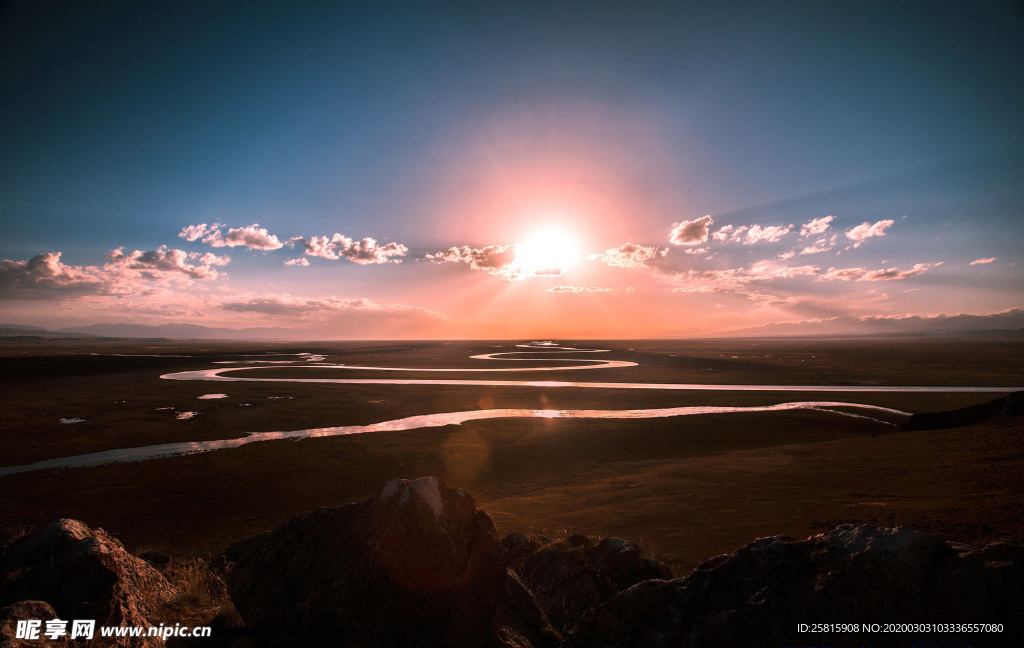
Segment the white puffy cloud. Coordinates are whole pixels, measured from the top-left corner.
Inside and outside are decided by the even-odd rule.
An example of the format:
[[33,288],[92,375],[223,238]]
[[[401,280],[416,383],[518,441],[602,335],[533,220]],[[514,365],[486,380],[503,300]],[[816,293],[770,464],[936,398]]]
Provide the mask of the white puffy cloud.
[[992,257],[990,258],[983,258],[973,261],[968,265],[991,264],[999,259],[996,257]]
[[861,267],[849,268],[831,268],[820,275],[819,280],[864,281],[880,281],[899,280],[920,275],[932,268],[941,265],[942,261],[934,263],[919,263],[907,270],[902,271],[895,267],[886,269],[870,270]]
[[814,235],[819,235],[825,233],[830,227],[835,217],[830,215],[824,217],[813,219],[801,226],[800,235],[802,237],[806,237]]
[[709,215],[690,221],[684,221],[673,224],[669,236],[669,241],[675,245],[695,245],[707,242],[709,235],[709,229],[713,222],[713,218]]
[[284,265],[293,266],[310,266],[309,261],[304,257],[290,259],[284,262]]
[[852,247],[857,248],[868,238],[885,236],[886,230],[894,224],[894,220],[888,219],[873,223],[865,222],[851,229],[846,232],[846,237],[851,240],[855,241]]
[[782,260],[787,260],[794,257],[797,253],[794,251],[789,251],[778,255],[777,259]]
[[588,259],[602,262],[613,267],[625,267],[636,268],[647,267],[647,261],[667,254],[668,249],[654,246],[644,246],[628,242],[617,248],[609,248],[602,253],[587,255]]
[[313,236],[308,239],[301,237],[293,237],[290,241],[300,243],[305,249],[305,255],[333,259],[344,258],[354,263],[361,264],[401,263],[401,259],[392,258],[406,255],[409,249],[403,244],[392,242],[381,246],[374,238],[364,238],[358,242],[337,232],[330,237],[324,236]]
[[270,250],[280,249],[284,245],[277,236],[269,233],[267,229],[259,227],[258,223],[239,228],[229,228],[226,234],[222,232],[223,224],[217,223],[211,225],[203,224],[185,226],[178,236],[189,241],[201,240],[212,247],[236,247],[243,246],[249,249]]

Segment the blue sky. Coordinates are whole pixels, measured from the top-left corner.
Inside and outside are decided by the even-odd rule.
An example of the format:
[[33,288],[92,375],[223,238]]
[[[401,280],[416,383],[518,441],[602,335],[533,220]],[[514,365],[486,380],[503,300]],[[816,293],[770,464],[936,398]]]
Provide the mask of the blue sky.
[[[349,319],[394,336],[591,335],[691,335],[809,318],[994,313],[1022,306],[1020,258],[1024,185],[1024,13],[1011,3],[636,3],[282,3],[13,2],[0,9],[0,249],[0,305],[6,321],[53,326],[120,321],[179,321],[234,326],[257,317],[266,325],[332,330]],[[558,276],[499,273],[464,256],[435,257],[450,248],[522,247],[553,232],[574,249]],[[239,229],[259,223],[282,247],[216,246],[179,236],[184,227],[204,223]],[[406,252],[356,263],[309,250],[307,242],[334,235],[402,245]],[[794,228],[774,241],[713,237],[725,225]],[[810,254],[800,226],[830,215],[831,250]],[[671,244],[670,230],[710,214],[706,241]],[[629,243],[656,250],[639,264],[623,265],[601,254]],[[898,270],[896,279],[826,280],[829,269]],[[853,248],[852,228],[893,220]],[[180,263],[155,265],[160,248],[185,253]],[[31,267],[30,259],[55,251],[61,258]],[[753,273],[752,264],[771,261],[774,275]],[[818,269],[789,277],[774,266]],[[108,254],[117,248],[140,257],[119,261]],[[201,254],[231,259],[203,266]],[[364,324],[383,317],[390,328]]]

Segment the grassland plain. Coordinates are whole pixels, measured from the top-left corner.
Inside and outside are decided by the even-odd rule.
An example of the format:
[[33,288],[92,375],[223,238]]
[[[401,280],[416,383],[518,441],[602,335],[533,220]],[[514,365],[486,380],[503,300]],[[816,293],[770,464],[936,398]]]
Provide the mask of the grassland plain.
[[[683,569],[759,536],[783,533],[801,538],[841,521],[912,524],[952,540],[975,542],[1024,537],[1024,454],[1020,424],[990,424],[937,432],[898,432],[892,425],[815,411],[703,415],[643,420],[494,419],[438,428],[289,442],[275,441],[198,455],[0,477],[0,520],[33,525],[64,516],[117,533],[129,547],[163,547],[181,556],[215,553],[232,541],[270,527],[301,511],[363,499],[390,478],[433,474],[470,491],[502,531],[576,532],[632,538]],[[193,342],[20,340],[0,346],[4,417],[0,427],[3,466],[130,446],[236,437],[251,432],[372,423],[420,414],[492,408],[629,409],[702,405],[764,405],[797,400],[844,400],[918,412],[948,409],[990,400],[998,394],[648,391],[507,386],[351,385],[272,382],[203,382],[160,380],[162,374],[213,367],[252,354],[317,352],[334,364],[436,368],[509,368],[510,362],[470,360],[471,355],[513,350],[514,342],[313,343],[309,344]],[[639,366],[597,370],[486,374],[486,379],[806,385],[1024,385],[1024,343],[1014,340],[909,339],[561,342],[569,346],[611,349],[592,358],[633,361]],[[244,372],[262,377],[307,377],[339,370],[279,367]],[[483,374],[407,372],[383,377],[482,380]],[[550,365],[529,353],[516,367]],[[343,376],[382,378],[379,372],[345,371]],[[226,393],[227,398],[199,400],[210,392]],[[554,354],[563,359],[587,359],[585,354]],[[199,413],[186,421],[177,417],[183,412]]]

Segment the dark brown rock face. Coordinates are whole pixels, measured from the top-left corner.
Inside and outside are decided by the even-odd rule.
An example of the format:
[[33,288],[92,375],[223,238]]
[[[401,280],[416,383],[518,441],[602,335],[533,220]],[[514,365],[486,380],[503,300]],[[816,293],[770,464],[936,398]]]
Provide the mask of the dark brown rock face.
[[[932,536],[904,528],[892,529],[846,525],[799,542],[783,536],[759,539],[736,551],[707,561],[687,577],[669,581],[648,580],[629,589],[582,617],[565,643],[566,648],[674,646],[690,647],[819,645],[848,646],[970,645],[975,646],[1024,646],[1019,619],[1024,618],[1024,546],[998,542],[981,549],[950,545]],[[972,636],[908,634],[799,634],[797,624],[824,621],[842,623],[954,623],[1004,623],[1004,633]]]
[[0,648],[28,648],[40,646],[46,646],[52,648],[66,648],[68,642],[63,638],[52,640],[41,633],[39,640],[26,640],[16,638],[18,620],[37,620],[42,621],[42,629],[45,629],[45,622],[59,617],[50,605],[42,601],[23,601],[0,609]]
[[[119,542],[101,529],[92,529],[77,520],[62,519],[51,523],[14,542],[0,552],[0,606],[26,601],[46,601],[61,619],[95,619],[97,626],[150,626],[148,619],[153,603],[174,594],[175,590],[162,575],[145,562],[127,553]],[[161,646],[163,642],[156,638],[142,638],[125,644],[137,646]]]
[[544,646],[554,636],[528,590],[507,568],[508,557],[487,514],[476,509],[472,498],[463,491],[449,488],[436,477],[390,481],[368,500],[338,508],[322,508],[296,517],[273,530],[235,544],[226,550],[228,588],[236,608],[253,632],[255,646],[343,645],[348,646]]
[[542,536],[529,537],[521,533],[514,533],[501,540],[512,556],[511,567],[522,577],[553,625],[563,633],[569,631],[583,613],[614,597],[620,591],[645,580],[656,578],[671,578],[670,569],[652,559],[644,558],[641,549],[634,544],[617,538],[605,538],[595,547],[586,536],[574,536],[563,542],[556,542]]

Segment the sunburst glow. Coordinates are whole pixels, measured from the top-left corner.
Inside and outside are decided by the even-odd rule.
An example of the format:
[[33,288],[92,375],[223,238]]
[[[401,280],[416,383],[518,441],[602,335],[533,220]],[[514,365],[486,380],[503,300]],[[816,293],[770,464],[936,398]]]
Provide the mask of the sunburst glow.
[[526,276],[560,276],[578,257],[578,247],[575,240],[568,233],[558,230],[548,230],[534,235],[526,242],[517,247],[516,259]]

